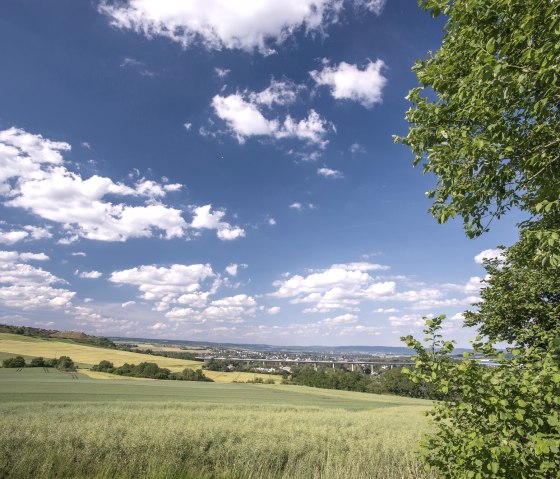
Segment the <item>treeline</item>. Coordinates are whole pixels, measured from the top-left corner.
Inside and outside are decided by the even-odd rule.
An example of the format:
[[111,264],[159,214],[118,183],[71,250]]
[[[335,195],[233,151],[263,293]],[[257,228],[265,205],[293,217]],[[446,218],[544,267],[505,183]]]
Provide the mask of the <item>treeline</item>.
[[61,356],[55,359],[46,359],[42,357],[34,357],[28,364],[22,356],[15,356],[17,357],[8,358],[2,361],[2,366],[5,368],[16,368],[33,367],[56,368],[62,371],[73,371],[77,369],[77,367],[72,359],[67,356]]
[[437,393],[432,385],[425,383],[417,383],[413,382],[397,368],[383,370],[377,375],[366,374],[362,371],[351,371],[341,368],[334,368],[321,367],[316,370],[312,367],[306,366],[299,368],[294,368],[291,374],[283,380],[283,384],[291,384],[308,386],[320,388],[364,392],[379,394],[392,394],[409,397],[431,399],[441,399],[441,393]]
[[92,367],[91,370],[129,377],[147,378],[165,380],[196,381],[213,382],[213,380],[204,375],[201,369],[195,370],[186,367],[182,372],[172,372],[168,369],[159,367],[156,363],[146,362],[139,363],[138,365],[126,363],[118,367],[114,367],[113,363],[109,361],[104,360]]
[[150,355],[162,357],[166,357],[176,359],[192,360],[201,361],[196,358],[196,354],[185,351],[160,351],[149,349],[151,348],[145,349],[139,348],[135,345],[133,345],[126,343],[117,344],[117,348],[124,351]]
[[89,335],[82,332],[53,330],[23,326],[17,326],[0,324],[0,333],[4,333],[15,334],[32,337],[53,339],[51,338],[62,339],[67,339],[78,343],[94,345],[107,348],[115,349],[117,348],[116,344],[109,340],[108,338]]
[[204,363],[203,368],[208,370],[224,372],[230,372],[234,371],[239,372],[254,372],[255,366],[250,364],[250,363],[231,360],[211,359]]

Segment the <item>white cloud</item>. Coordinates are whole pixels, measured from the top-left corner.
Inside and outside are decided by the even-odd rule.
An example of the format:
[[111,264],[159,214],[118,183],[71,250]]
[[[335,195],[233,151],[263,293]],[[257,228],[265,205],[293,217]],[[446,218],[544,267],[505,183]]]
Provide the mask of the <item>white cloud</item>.
[[474,261],[478,264],[483,264],[484,260],[488,260],[497,259],[501,261],[505,260],[504,251],[501,249],[487,249],[482,251],[474,257]]
[[239,143],[243,144],[248,137],[266,137],[276,139],[298,139],[311,144],[315,144],[322,148],[326,146],[328,142],[324,137],[332,126],[313,109],[309,110],[307,117],[296,121],[288,113],[282,122],[276,118],[268,119],[263,112],[264,107],[270,108],[273,104],[286,105],[294,101],[299,87],[287,82],[272,81],[268,88],[260,92],[248,92],[231,94],[226,96],[216,95],[212,100],[212,106],[217,116],[224,121]]
[[217,76],[221,78],[225,78],[229,74],[231,70],[229,69],[222,68],[216,67],[214,70]]
[[121,304],[122,309],[123,308],[125,308],[133,305],[137,303],[134,301],[128,301]]
[[358,143],[354,143],[349,147],[349,151],[354,154],[361,153],[365,153],[365,149]]
[[218,210],[212,211],[212,205],[205,205],[203,206],[193,208],[193,219],[190,226],[196,230],[204,229],[217,230],[217,235],[219,239],[227,241],[245,237],[245,230],[237,226],[233,226],[221,219],[225,216],[225,211]]
[[328,318],[324,320],[320,322],[328,325],[343,324],[354,323],[358,322],[358,318],[356,315],[347,313],[347,314],[337,316],[333,318]]
[[[160,236],[168,239],[186,236],[189,224],[183,218],[181,210],[165,205],[161,201],[167,194],[181,189],[182,185],[177,183],[157,182],[140,178],[131,186],[97,175],[84,179],[79,174],[69,171],[64,165],[61,153],[70,149],[68,144],[45,139],[40,135],[34,135],[19,129],[11,128],[0,132],[0,196],[5,198],[4,205],[24,209],[42,218],[59,224],[66,235],[58,241],[62,244],[69,244],[81,238],[104,241],[125,241],[131,238]],[[4,240],[13,242],[29,237],[36,239],[51,237],[47,228],[26,226],[23,231],[5,235]],[[245,232],[240,228],[221,221],[217,230],[218,238],[228,240],[244,236]],[[122,198],[126,198],[127,203],[117,201]]]
[[293,209],[300,211],[302,210],[302,204],[299,202],[295,202],[289,205],[290,208]]
[[399,316],[390,316],[388,319],[392,326],[397,326],[395,327],[404,326],[424,326],[424,321],[420,315],[410,314],[406,314]]
[[203,305],[194,305],[184,308],[176,307],[167,312],[165,316],[169,319],[180,322],[207,323],[205,322],[220,322],[243,323],[246,316],[254,316],[257,310],[257,301],[252,297],[244,294],[240,294],[235,296],[218,299],[205,306]]
[[78,272],[80,271],[76,270],[75,275],[79,276],[80,278],[89,279],[97,279],[101,277],[102,273],[94,270],[90,271]]
[[365,271],[377,269],[381,266],[365,263],[336,264],[327,269],[312,273],[306,276],[293,275],[283,280],[276,281],[274,285],[277,289],[271,296],[288,299],[295,304],[301,303],[313,305],[303,312],[324,312],[339,309],[354,310],[363,300],[383,300],[394,296],[396,285],[393,281],[377,281]]
[[273,136],[275,132],[280,128],[277,120],[267,120],[259,110],[257,105],[245,100],[239,93],[224,97],[217,94],[212,101],[212,105],[217,116],[226,122],[235,135],[239,142],[243,143],[247,137],[254,136]]
[[10,231],[6,232],[0,232],[0,243],[8,244],[11,245],[26,238],[30,234],[26,231]]
[[49,227],[40,227],[29,225],[24,226],[24,228],[27,232],[28,232],[32,239],[37,240],[43,239],[50,238],[52,237],[52,233],[50,232]]
[[327,178],[336,179],[343,178],[344,175],[340,171],[333,169],[328,168],[326,167],[322,167],[317,170],[317,174],[320,176]]
[[281,310],[282,309],[278,306],[274,306],[266,309],[264,310],[268,313],[266,314],[274,315],[278,314]]
[[58,309],[70,305],[75,292],[59,287],[64,281],[44,270],[24,263],[29,260],[44,260],[46,255],[29,253],[19,253],[11,251],[0,251],[0,304],[24,310],[33,309]]
[[390,313],[390,314],[399,312],[400,311],[396,308],[378,308],[372,312],[377,313]]
[[257,104],[264,105],[270,108],[275,104],[280,105],[288,105],[294,103],[297,98],[298,92],[304,88],[302,85],[297,85],[290,81],[282,81],[272,80],[269,86],[260,92],[249,92],[248,97],[252,103]]
[[47,261],[50,259],[49,256],[44,253],[40,252],[42,253],[20,253],[19,256],[20,259],[25,262],[30,261]]
[[380,14],[384,7],[386,2],[386,0],[357,0],[356,3],[358,6],[362,6],[369,10],[370,11],[378,15]]
[[225,268],[225,270],[229,275],[234,277],[237,276],[239,269],[243,269],[247,268],[247,264],[238,264],[232,263]]
[[267,219],[267,223],[272,226],[273,226],[277,224],[277,222],[274,218],[270,217]]
[[[153,182],[142,181],[132,187],[96,175],[84,180],[81,176],[66,169],[61,153],[70,149],[69,144],[51,141],[16,128],[0,131],[0,193],[7,197],[6,206],[24,208],[40,217],[63,225],[67,232],[66,243],[81,237],[106,241],[123,241],[132,237],[151,237],[156,230],[162,230],[167,238],[183,236],[186,225],[180,211],[156,202],[154,198],[165,196],[165,189]],[[121,203],[112,203],[104,198],[108,195],[147,198],[147,204],[140,206],[131,206]]]
[[362,70],[359,66],[342,62],[336,66],[330,66],[327,62],[321,71],[311,71],[310,74],[315,81],[319,86],[324,85],[329,87],[332,95],[335,99],[342,100],[350,100],[358,102],[368,109],[377,103],[382,102],[382,91],[387,81],[381,72],[386,67],[383,61],[378,59],[374,62],[370,61]]
[[86,255],[86,253],[84,252],[73,252],[69,254],[72,256],[81,256],[85,257]]
[[[162,36],[180,44],[185,48],[194,43],[201,43],[208,48],[217,49],[227,48],[232,49],[257,50],[264,54],[269,54],[273,52],[271,45],[280,44],[296,30],[303,29],[307,31],[318,30],[330,22],[335,21],[342,2],[335,0],[261,0],[257,2],[247,2],[243,0],[213,0],[178,2],[163,2],[156,0],[132,0],[114,5],[104,1],[98,9],[110,17],[113,26],[123,29],[131,29],[147,37]],[[380,0],[356,0],[352,3],[368,6],[371,11],[379,13],[381,9],[376,7]]]
[[136,286],[140,292],[140,297],[146,300],[156,302],[156,309],[162,311],[169,309],[171,304],[185,304],[189,294],[202,293],[204,287],[211,289],[212,285],[208,285],[209,280],[214,280],[216,276],[209,264],[199,264],[187,265],[175,264],[168,267],[159,267],[148,265],[144,265],[130,269],[112,272],[109,280],[113,283]]
[[164,330],[167,329],[168,326],[164,323],[160,322],[158,322],[149,327],[149,329],[156,331]]
[[192,129],[192,123],[190,122],[185,122],[183,125],[186,130],[189,131]]

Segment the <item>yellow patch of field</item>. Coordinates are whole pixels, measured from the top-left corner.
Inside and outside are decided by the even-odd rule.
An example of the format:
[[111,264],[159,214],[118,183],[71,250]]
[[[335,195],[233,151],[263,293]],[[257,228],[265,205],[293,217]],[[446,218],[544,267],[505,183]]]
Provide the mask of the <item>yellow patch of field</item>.
[[245,372],[227,372],[204,370],[204,374],[208,377],[216,382],[221,383],[246,382],[254,380],[256,378],[261,378],[265,381],[272,379],[274,380],[275,384],[281,384],[282,376],[278,375],[264,374]]
[[197,369],[201,367],[201,362],[196,361],[168,358],[143,354],[96,347],[51,339],[36,338],[10,334],[0,333],[0,352],[36,357],[53,358],[65,355],[71,357],[74,362],[87,367],[97,364],[102,360],[110,361],[116,366],[120,366],[126,363],[137,364],[141,362],[153,362],[172,371],[181,371],[186,368]]
[[92,371],[89,369],[78,369],[79,373],[93,379],[114,380],[134,380],[151,381],[155,381],[155,379],[131,377],[121,376],[114,374],[96,371]]

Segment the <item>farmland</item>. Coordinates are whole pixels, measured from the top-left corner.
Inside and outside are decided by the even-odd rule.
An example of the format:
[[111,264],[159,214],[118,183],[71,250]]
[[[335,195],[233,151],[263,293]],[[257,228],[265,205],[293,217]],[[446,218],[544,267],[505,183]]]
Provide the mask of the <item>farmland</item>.
[[[159,367],[167,368],[174,372],[181,371],[186,368],[197,369],[203,366],[201,362],[189,360],[170,358],[97,347],[83,344],[79,344],[65,340],[37,338],[13,334],[0,333],[0,359],[16,355],[21,355],[26,358],[39,357],[52,358],[64,355],[69,356],[82,368],[89,368],[103,360],[111,361],[116,366],[120,366],[126,362],[136,364],[144,361],[157,363]],[[271,378],[280,383],[280,376],[241,372],[225,373],[211,371],[205,371],[205,375],[217,382],[245,382],[259,377],[266,380]]]
[[118,379],[110,381],[90,378],[78,372],[75,380],[71,374],[39,368],[27,368],[18,372],[14,369],[0,369],[0,412],[2,419],[0,434],[0,477],[37,477],[248,478],[420,478],[425,477],[414,455],[415,444],[427,425],[422,413],[429,406],[429,402],[398,397],[316,389],[296,386],[210,383]]

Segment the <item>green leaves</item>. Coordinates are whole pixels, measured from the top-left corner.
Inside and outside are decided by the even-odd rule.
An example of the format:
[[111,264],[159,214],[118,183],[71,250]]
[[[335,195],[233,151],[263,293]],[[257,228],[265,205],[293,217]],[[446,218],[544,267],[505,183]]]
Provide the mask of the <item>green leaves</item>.
[[[415,64],[414,68],[421,86],[412,89],[407,97],[413,106],[405,115],[410,125],[408,135],[395,139],[411,148],[415,165],[422,164],[424,173],[433,173],[436,178],[431,213],[441,224],[458,216],[462,218],[465,231],[469,237],[476,237],[488,230],[492,222],[516,207],[529,212],[532,224],[538,226],[542,220],[559,216],[558,200],[560,196],[560,54],[560,2],[537,0],[436,0],[419,2],[420,6],[436,15],[444,11],[448,16],[443,44],[438,51]],[[560,241],[538,251],[533,259],[548,267],[557,267],[560,263]]]
[[[536,355],[533,348],[518,347],[505,354],[495,351],[493,359],[499,366],[487,367],[474,360],[472,354],[459,361],[451,357],[443,347],[446,342],[440,338],[445,318],[440,316],[425,322],[426,346],[409,337],[408,344],[414,346],[416,367],[405,372],[410,378],[430,382],[444,394],[443,399],[435,404],[431,414],[435,431],[424,439],[422,453],[425,463],[442,478],[454,479],[468,477],[515,479],[537,478],[550,479],[560,470],[560,457],[558,453],[560,442],[560,395],[559,366],[549,353],[542,350]],[[474,352],[489,351],[487,344],[475,348]]]

